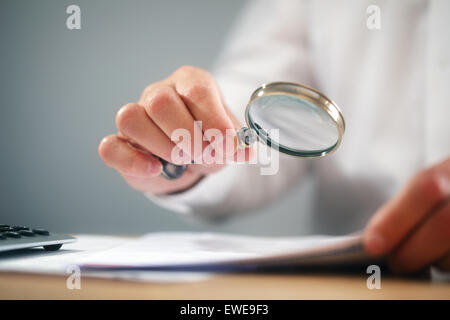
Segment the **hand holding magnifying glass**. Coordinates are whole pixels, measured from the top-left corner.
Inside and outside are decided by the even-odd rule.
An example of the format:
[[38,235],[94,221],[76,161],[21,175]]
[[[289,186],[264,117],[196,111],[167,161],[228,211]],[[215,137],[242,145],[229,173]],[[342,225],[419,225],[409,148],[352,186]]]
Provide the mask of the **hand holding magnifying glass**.
[[[249,146],[258,140],[286,154],[299,157],[322,157],[336,150],[340,146],[345,129],[345,123],[342,113],[335,103],[317,90],[298,84],[286,82],[274,82],[262,86],[253,92],[245,112],[247,127],[241,128],[237,133],[240,147],[244,148]],[[163,169],[161,175],[167,179],[176,179],[182,176],[188,166],[175,165],[162,160]],[[271,138],[269,133],[273,129],[279,129],[279,137],[275,140]]]

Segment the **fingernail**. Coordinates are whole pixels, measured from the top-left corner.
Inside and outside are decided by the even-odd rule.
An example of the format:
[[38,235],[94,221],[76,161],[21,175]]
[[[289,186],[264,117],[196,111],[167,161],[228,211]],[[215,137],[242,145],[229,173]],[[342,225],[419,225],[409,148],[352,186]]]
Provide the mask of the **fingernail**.
[[156,163],[155,161],[155,163],[151,161],[150,161],[147,166],[147,171],[146,169],[147,174],[151,176],[155,176],[159,174],[160,174],[161,170],[162,170],[162,166],[160,162]]
[[383,254],[384,252],[385,246],[385,242],[382,236],[376,232],[371,232],[366,235],[365,240],[365,245],[367,252],[371,255],[378,256]]

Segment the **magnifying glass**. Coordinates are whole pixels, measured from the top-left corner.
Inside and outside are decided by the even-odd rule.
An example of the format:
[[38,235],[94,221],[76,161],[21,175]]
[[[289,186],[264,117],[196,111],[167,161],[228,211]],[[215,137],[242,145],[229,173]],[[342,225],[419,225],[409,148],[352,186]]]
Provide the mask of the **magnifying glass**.
[[[247,127],[241,128],[237,133],[240,147],[244,148],[250,146],[258,140],[266,145],[286,154],[298,157],[323,157],[336,150],[341,143],[345,129],[345,122],[341,111],[335,103],[320,92],[304,85],[287,82],[274,82],[266,84],[255,90],[251,96],[245,112],[245,116]],[[176,165],[163,161],[163,169],[161,175],[168,179],[178,179],[188,167]],[[277,137],[272,138],[270,132],[274,129],[279,131]]]

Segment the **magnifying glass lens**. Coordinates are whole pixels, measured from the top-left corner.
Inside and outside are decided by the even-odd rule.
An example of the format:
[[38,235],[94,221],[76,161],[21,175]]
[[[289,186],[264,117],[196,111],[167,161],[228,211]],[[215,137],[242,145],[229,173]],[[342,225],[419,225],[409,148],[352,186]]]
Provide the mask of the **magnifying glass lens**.
[[[263,93],[253,99],[248,106],[247,115],[247,120],[249,125],[258,135],[263,141],[272,146],[277,146],[281,152],[287,153],[293,155],[307,157],[322,156],[334,150],[339,142],[342,135],[343,126],[339,128],[339,124],[333,116],[334,109],[331,109],[320,100],[318,94],[314,92],[308,92],[308,88],[302,88],[297,92],[293,93],[288,91],[284,92]],[[278,137],[272,135],[274,129],[278,129]],[[336,115],[340,115],[338,111]]]

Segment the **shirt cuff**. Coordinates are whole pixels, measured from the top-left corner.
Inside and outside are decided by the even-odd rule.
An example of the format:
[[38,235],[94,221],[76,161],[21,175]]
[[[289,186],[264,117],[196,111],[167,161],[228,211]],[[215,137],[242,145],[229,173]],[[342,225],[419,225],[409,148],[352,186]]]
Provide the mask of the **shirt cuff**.
[[225,213],[220,211],[220,204],[224,202],[232,191],[234,182],[238,173],[238,169],[239,165],[230,165],[215,173],[209,174],[194,186],[183,192],[170,195],[161,195],[145,194],[150,200],[160,206],[176,212],[197,218],[212,220],[224,218]]

